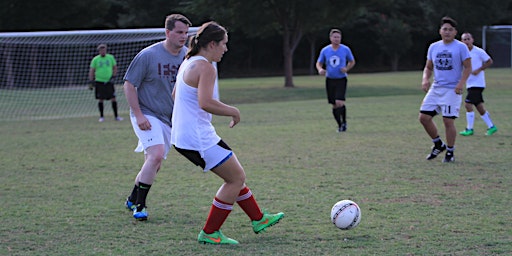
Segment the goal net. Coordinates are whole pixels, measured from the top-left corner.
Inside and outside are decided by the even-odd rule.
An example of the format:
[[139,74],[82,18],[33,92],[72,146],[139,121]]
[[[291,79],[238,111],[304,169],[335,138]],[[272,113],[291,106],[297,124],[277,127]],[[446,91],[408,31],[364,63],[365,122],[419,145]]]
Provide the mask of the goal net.
[[[0,121],[9,120],[29,120],[92,116],[99,115],[96,100],[92,91],[88,90],[88,76],[90,61],[98,54],[97,46],[102,43],[108,45],[108,53],[113,54],[116,58],[118,69],[118,74],[115,82],[119,113],[127,113],[129,108],[124,95],[122,87],[124,73],[135,55],[144,48],[154,43],[165,39],[165,28],[156,28],[154,29],[124,29],[76,31],[0,33]],[[106,100],[105,109],[105,117],[112,116],[110,105]],[[198,28],[190,28],[189,34],[195,33]]]
[[494,26],[484,26],[482,30],[482,46],[489,54],[493,58],[493,63],[492,67],[512,67],[512,25],[498,25]]

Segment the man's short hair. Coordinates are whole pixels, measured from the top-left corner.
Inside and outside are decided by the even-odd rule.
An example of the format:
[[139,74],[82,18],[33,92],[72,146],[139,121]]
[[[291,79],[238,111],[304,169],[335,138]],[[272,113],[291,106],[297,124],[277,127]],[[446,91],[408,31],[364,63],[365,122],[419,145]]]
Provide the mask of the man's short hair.
[[179,21],[189,26],[189,27],[193,25],[192,24],[188,18],[183,15],[179,14],[171,14],[166,17],[165,24],[165,28],[169,30],[173,30],[175,26],[176,21]]
[[440,27],[441,26],[442,26],[447,23],[451,25],[452,27],[456,28],[457,26],[457,22],[453,19],[450,17],[446,16],[441,19]]
[[335,33],[339,33],[341,36],[341,30],[339,29],[333,28],[335,29],[331,29],[329,35],[330,36]]
[[97,47],[98,51],[100,49],[107,48],[107,45],[105,44],[99,44]]

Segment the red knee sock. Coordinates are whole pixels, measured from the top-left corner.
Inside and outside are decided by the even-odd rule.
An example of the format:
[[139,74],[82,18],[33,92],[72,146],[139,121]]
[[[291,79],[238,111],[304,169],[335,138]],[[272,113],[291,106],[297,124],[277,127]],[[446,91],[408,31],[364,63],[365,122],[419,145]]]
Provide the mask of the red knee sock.
[[243,210],[249,217],[252,220],[260,220],[263,218],[263,214],[253,195],[251,191],[248,187],[244,187],[240,192],[236,200],[239,205]]
[[223,202],[216,197],[215,197],[204,227],[203,230],[205,233],[210,234],[214,232],[219,230],[222,225],[232,210],[234,205]]

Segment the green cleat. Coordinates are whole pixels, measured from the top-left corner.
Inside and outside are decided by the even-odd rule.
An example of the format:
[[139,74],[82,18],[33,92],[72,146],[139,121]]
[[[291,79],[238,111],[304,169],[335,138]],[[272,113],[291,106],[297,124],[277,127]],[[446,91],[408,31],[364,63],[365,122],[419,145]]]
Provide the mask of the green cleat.
[[211,234],[206,234],[202,229],[198,236],[198,241],[199,243],[208,244],[226,244],[235,245],[239,244],[239,242],[233,239],[224,236],[220,230],[216,231],[215,232]]
[[474,133],[473,129],[467,129],[467,128],[463,131],[459,132],[460,135],[465,136],[470,136],[474,134]]
[[487,129],[486,135],[488,136],[492,135],[498,131],[498,128],[495,126],[490,127],[492,128]]
[[258,234],[259,233],[265,230],[266,228],[276,224],[283,218],[284,218],[284,213],[280,212],[276,214],[270,214],[265,212],[264,211],[263,216],[262,220],[252,221],[253,231]]

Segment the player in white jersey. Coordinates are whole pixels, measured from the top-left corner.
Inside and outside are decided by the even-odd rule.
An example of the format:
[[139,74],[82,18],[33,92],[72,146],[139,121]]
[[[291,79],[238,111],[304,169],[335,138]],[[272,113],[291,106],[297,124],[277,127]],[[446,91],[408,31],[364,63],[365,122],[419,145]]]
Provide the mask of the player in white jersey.
[[486,87],[485,74],[484,70],[493,64],[493,59],[482,49],[474,45],[474,41],[473,37],[470,33],[466,32],[461,35],[462,42],[466,44],[470,52],[472,65],[473,70],[466,83],[467,95],[465,100],[466,118],[467,125],[465,130],[460,132],[459,134],[465,136],[469,136],[473,135],[474,131],[473,132],[475,114],[473,110],[473,105],[475,106],[481,117],[487,126],[487,130],[486,135],[491,135],[498,131],[491,118],[489,112],[485,109],[483,96],[483,92]]
[[205,171],[210,170],[222,179],[223,183],[215,195],[205,224],[198,236],[198,243],[219,244],[238,244],[238,241],[223,235],[220,228],[232,210],[235,203],[239,205],[252,221],[252,228],[255,233],[259,233],[278,222],[284,217],[284,213],[273,214],[262,212],[251,191],[245,183],[246,174],[236,156],[229,146],[217,135],[214,127],[211,122],[213,115],[228,116],[232,119],[230,123],[231,128],[240,122],[240,112],[236,107],[228,105],[220,101],[218,95],[218,87],[217,70],[214,64],[219,61],[227,50],[228,35],[226,29],[214,22],[209,22],[202,25],[195,36],[190,39],[190,46],[185,60],[180,67],[173,93],[174,105],[172,116],[172,123],[171,142],[177,151]]
[[[431,152],[427,157],[427,161],[435,158],[446,149],[447,151],[443,162],[453,162],[456,136],[455,119],[458,117],[462,99],[463,88],[471,71],[471,60],[469,52],[466,45],[455,39],[457,22],[449,17],[442,17],[439,32],[442,40],[432,43],[428,49],[426,65],[423,71],[422,84],[422,89],[427,93],[423,100],[420,109],[419,120],[427,133],[431,138],[434,144]],[[446,145],[439,136],[437,127],[432,118],[438,114],[442,114],[446,138]],[[430,82],[431,75],[435,75],[432,84]]]

